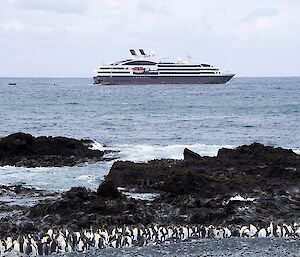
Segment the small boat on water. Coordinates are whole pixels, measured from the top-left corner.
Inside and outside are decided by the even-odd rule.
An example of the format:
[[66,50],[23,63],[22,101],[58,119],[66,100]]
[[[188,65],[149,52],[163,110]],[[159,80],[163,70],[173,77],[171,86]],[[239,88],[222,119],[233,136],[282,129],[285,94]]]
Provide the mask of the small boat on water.
[[108,65],[103,65],[95,70],[94,83],[103,85],[142,84],[221,84],[225,84],[236,74],[225,72],[223,72],[214,66],[206,63],[201,63],[189,61],[184,61],[180,59],[174,62],[159,61],[154,58],[154,54],[146,54],[143,49],[139,49],[139,53],[132,49],[130,51],[132,57],[127,59],[114,62]]
[[9,85],[16,85],[16,83],[14,82],[10,82]]

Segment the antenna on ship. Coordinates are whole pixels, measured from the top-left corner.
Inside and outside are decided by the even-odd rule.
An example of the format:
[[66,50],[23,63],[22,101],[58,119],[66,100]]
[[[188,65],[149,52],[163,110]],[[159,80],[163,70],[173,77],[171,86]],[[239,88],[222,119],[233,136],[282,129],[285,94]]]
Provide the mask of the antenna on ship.
[[186,50],[185,52],[187,57],[189,61],[193,58],[192,57]]
[[134,49],[130,49],[130,53],[134,56],[138,56],[137,55]]
[[141,55],[145,56],[146,55],[143,49],[139,49],[139,51],[141,54]]

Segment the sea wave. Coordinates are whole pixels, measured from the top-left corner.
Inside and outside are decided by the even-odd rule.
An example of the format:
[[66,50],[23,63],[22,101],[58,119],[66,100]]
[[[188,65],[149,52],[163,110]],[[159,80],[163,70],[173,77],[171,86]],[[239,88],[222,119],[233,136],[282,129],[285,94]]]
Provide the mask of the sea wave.
[[295,153],[300,155],[300,149],[292,149],[294,153],[295,151]]
[[161,159],[165,158],[176,159],[183,159],[183,153],[185,147],[203,156],[216,156],[220,148],[232,148],[235,146],[229,145],[217,145],[197,144],[193,144],[189,145],[185,144],[178,144],[163,146],[142,144],[131,145],[127,144],[119,145],[114,147],[119,150],[120,150],[119,155],[121,160],[126,160],[138,162],[142,162],[154,159]]
[[19,184],[26,184],[27,186],[31,186],[35,188],[40,189],[58,191],[64,191],[68,190],[72,187],[77,186],[83,186],[94,190],[98,187],[105,175],[107,175],[113,162],[98,162],[96,163],[86,163],[71,167],[41,167],[31,168],[10,166],[6,166],[0,167],[0,184],[8,185]]

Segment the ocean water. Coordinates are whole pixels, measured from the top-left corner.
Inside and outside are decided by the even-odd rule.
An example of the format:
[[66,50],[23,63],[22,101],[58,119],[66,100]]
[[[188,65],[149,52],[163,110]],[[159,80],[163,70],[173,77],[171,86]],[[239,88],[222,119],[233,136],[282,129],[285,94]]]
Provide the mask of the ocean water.
[[[157,158],[175,158],[179,159],[183,157],[183,149],[187,147],[203,155],[214,156],[221,147],[234,147],[243,144],[249,144],[255,141],[269,145],[291,148],[298,153],[300,148],[300,77],[288,77],[284,78],[233,78],[227,85],[186,85],[104,86],[94,85],[91,78],[0,78],[0,137],[20,131],[30,133],[36,136],[43,135],[59,135],[77,138],[88,138],[99,142],[98,146],[121,151],[114,155],[122,160],[145,161]],[[49,190],[67,190],[73,186],[84,186],[95,189],[109,171],[113,162],[101,162],[97,163],[86,163],[75,167],[55,168],[40,168],[0,167],[0,184],[25,183],[32,186]],[[17,85],[8,85],[13,81]]]

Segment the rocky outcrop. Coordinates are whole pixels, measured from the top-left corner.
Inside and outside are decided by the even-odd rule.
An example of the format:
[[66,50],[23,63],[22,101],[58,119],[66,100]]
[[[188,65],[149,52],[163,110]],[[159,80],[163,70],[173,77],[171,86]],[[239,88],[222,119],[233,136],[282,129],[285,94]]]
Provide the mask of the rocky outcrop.
[[[115,162],[107,178],[117,186],[132,188],[139,190],[161,192],[161,197],[155,202],[168,203],[174,209],[179,208],[180,215],[176,217],[184,223],[219,224],[239,223],[247,222],[262,223],[272,219],[287,220],[298,219],[300,212],[300,194],[297,189],[300,185],[300,157],[291,150],[266,146],[254,142],[252,145],[239,147],[235,149],[221,149],[216,157],[203,157],[185,148],[183,160],[155,160],[147,163]],[[229,201],[236,195],[255,199],[252,201]],[[168,216],[167,209],[164,214]]]
[[103,160],[104,151],[102,151],[89,149],[93,142],[90,140],[77,140],[72,138],[44,136],[39,137],[35,137],[29,134],[19,132],[0,139],[0,166],[9,165],[32,167],[49,166],[72,166],[82,162]]
[[[56,226],[61,226],[66,225],[69,227],[74,229],[87,228],[91,226],[96,226],[100,227],[118,224],[133,224],[144,223],[148,224],[154,220],[151,218],[155,216],[155,210],[151,209],[151,206],[147,207],[142,201],[127,199],[115,188],[112,188],[113,184],[105,184],[105,186],[99,188],[98,192],[93,192],[85,188],[79,187],[74,188],[62,195],[62,199],[55,201],[48,201],[39,204],[31,208],[28,214],[31,220],[38,223],[42,220],[43,227]],[[111,191],[106,191],[109,187]]]
[[201,158],[202,157],[198,154],[194,152],[187,148],[185,148],[183,153],[184,159],[184,160],[188,160],[193,161],[191,160],[199,161]]
[[97,195],[102,197],[105,198],[114,198],[112,199],[124,198],[124,197],[118,190],[115,186],[113,182],[110,180],[106,180],[102,183],[101,183],[97,190]]

